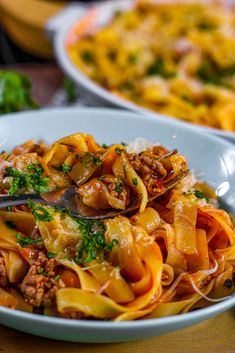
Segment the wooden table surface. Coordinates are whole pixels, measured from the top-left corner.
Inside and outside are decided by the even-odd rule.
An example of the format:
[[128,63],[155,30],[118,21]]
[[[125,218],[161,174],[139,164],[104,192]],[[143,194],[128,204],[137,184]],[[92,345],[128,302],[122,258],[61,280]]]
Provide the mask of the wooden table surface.
[[[0,352],[9,353],[52,353],[50,352],[63,353],[67,352],[72,353],[78,352],[81,353],[235,353],[235,308],[223,314],[186,329],[176,332],[158,337],[130,343],[106,344],[102,345],[62,342],[33,336],[10,329],[0,325]],[[26,73],[31,77],[33,84],[33,96],[43,105],[48,103],[56,90],[61,84],[63,76],[58,68],[53,64],[34,64],[32,65],[17,65],[9,68]],[[0,67],[1,69],[8,67]]]

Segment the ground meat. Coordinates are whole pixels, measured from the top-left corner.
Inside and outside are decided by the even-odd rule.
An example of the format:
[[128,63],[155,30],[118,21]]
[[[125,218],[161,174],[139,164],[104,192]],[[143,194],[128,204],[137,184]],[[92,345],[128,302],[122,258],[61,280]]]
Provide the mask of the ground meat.
[[144,153],[140,153],[142,154],[131,154],[128,156],[129,160],[131,163],[136,172],[142,176],[146,176],[148,174],[152,174],[158,176],[159,178],[164,177],[168,174],[162,163],[158,160],[153,155],[148,155]]
[[130,198],[130,194],[129,189],[123,182],[123,181],[118,178],[111,176],[103,176],[105,177],[100,177],[102,178],[102,182],[105,184],[109,191],[110,195],[123,201],[125,201],[124,202],[126,206],[129,204]]
[[30,268],[23,281],[20,287],[22,293],[26,302],[32,305],[37,307],[44,306],[52,306],[55,302],[55,295],[58,288],[58,281],[55,280],[56,272],[56,259],[48,259],[43,252],[40,252],[38,257]]

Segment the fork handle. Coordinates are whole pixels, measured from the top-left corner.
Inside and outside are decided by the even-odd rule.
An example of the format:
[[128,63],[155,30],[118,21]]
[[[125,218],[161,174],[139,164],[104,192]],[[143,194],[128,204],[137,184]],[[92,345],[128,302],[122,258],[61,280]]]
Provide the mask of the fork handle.
[[20,205],[27,204],[29,200],[40,202],[46,202],[41,198],[40,194],[22,194],[18,195],[12,195],[0,196],[0,208],[6,207],[9,206],[16,206]]

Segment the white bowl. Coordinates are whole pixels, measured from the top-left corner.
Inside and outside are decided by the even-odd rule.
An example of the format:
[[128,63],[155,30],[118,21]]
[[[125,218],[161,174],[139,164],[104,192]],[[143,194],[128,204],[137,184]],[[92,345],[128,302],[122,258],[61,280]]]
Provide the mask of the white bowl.
[[[23,142],[30,138],[41,139],[52,142],[61,137],[80,131],[90,133],[101,143],[128,142],[137,137],[143,137],[153,142],[157,141],[169,148],[176,148],[187,157],[191,168],[218,191],[227,208],[235,214],[235,149],[234,145],[222,139],[202,133],[202,130],[191,125],[182,124],[177,121],[158,119],[154,116],[144,116],[139,114],[117,110],[95,108],[91,109],[67,108],[63,109],[49,109],[24,113],[10,114],[0,119],[0,144],[2,149],[11,150],[14,146]],[[0,323],[7,326],[36,335],[62,340],[86,342],[116,342],[141,339],[147,337],[160,335],[164,333],[174,331],[207,319],[224,311],[235,305],[235,296],[222,302],[200,310],[180,315],[162,318],[127,322],[88,321],[54,318],[32,314],[0,307]]]
[[[99,105],[113,107],[117,107],[134,111],[154,116],[156,120],[164,120],[166,119],[175,120],[175,118],[156,113],[146,108],[140,106],[130,101],[115,95],[96,83],[87,76],[73,63],[68,54],[66,48],[66,42],[69,34],[73,29],[75,25],[79,21],[76,17],[76,8],[66,18],[67,23],[63,22],[61,26],[58,26],[59,22],[57,24],[53,39],[55,54],[59,64],[64,72],[74,81],[81,90],[87,92],[93,100],[94,106]],[[95,10],[97,13],[97,17],[100,25],[104,25],[113,15],[118,10],[125,10],[131,7],[134,1],[130,0],[122,0],[116,1],[110,0],[95,6]],[[207,127],[199,126],[203,130],[209,132],[227,139],[235,143],[235,132],[231,132]],[[81,18],[85,15],[88,9],[79,7],[77,10]],[[190,124],[179,120],[182,126]]]

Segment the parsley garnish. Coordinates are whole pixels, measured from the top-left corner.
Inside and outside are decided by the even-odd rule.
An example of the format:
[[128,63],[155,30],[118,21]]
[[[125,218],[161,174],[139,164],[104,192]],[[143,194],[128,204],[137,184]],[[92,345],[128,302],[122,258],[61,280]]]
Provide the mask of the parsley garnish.
[[104,253],[110,251],[115,244],[117,244],[115,240],[106,244],[104,235],[106,230],[106,225],[101,221],[89,220],[81,219],[77,219],[77,220],[82,237],[82,243],[77,253],[76,263],[86,263],[96,259],[98,254],[103,251]]
[[50,260],[51,259],[55,258],[57,254],[52,252],[47,252],[47,256]]
[[148,72],[148,75],[157,75],[161,76],[165,78],[170,78],[176,76],[176,72],[167,70],[164,63],[163,59],[159,58],[149,67],[147,74]]
[[119,194],[123,191],[124,185],[123,181],[119,179],[119,181],[118,179],[115,183],[115,191]]
[[21,245],[23,247],[28,246],[26,245],[31,245],[35,244],[40,243],[44,240],[40,237],[36,239],[32,239],[28,237],[21,237],[23,236],[19,233],[16,233],[16,237],[17,243]]
[[48,273],[42,269],[40,269],[39,271],[38,269],[38,274],[40,274],[46,277],[48,277]]
[[50,214],[46,208],[40,205],[33,202],[34,201],[29,200],[28,202],[28,206],[31,210],[34,216],[36,221],[49,221],[53,220],[53,216]]
[[14,112],[30,108],[34,109],[40,106],[32,99],[31,92],[31,82],[28,77],[19,73],[11,71],[0,71],[0,115],[12,112]]
[[81,53],[81,56],[83,60],[87,63],[92,63],[94,60],[94,56],[92,52],[90,50],[86,49],[87,50],[83,50]]
[[56,275],[54,278],[54,281],[59,281],[60,277],[60,275]]
[[101,143],[101,147],[105,149],[109,148],[108,147],[107,144],[103,143],[102,145]]
[[206,199],[207,202],[209,202],[209,199],[205,196],[203,192],[199,190],[195,190],[194,193],[195,196],[200,199],[204,199],[202,198]]
[[124,149],[116,148],[116,152],[119,156],[123,153]]
[[138,181],[137,178],[133,178],[132,181],[133,185],[137,186],[138,185]]
[[62,172],[67,173],[71,171],[72,167],[71,165],[65,163],[60,166],[56,167],[54,165],[54,169],[55,169]]
[[47,177],[43,176],[44,170],[41,164],[39,162],[35,164],[32,163],[28,165],[27,170],[29,172],[23,172],[18,170],[11,167],[7,167],[6,170],[6,176],[8,177],[12,177],[13,179],[12,184],[9,190],[9,194],[12,195],[20,191],[24,191],[26,189],[32,189],[37,192],[41,193],[49,190],[49,177]]

